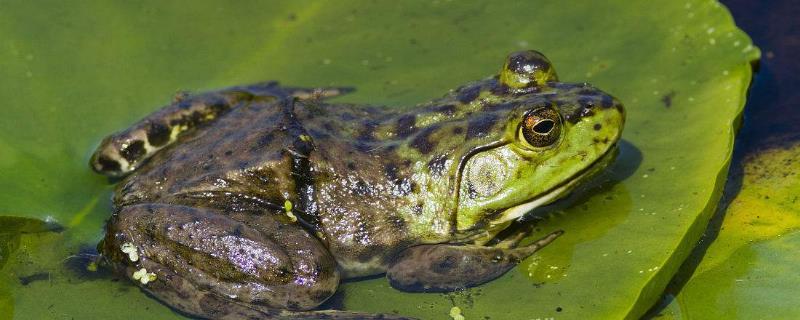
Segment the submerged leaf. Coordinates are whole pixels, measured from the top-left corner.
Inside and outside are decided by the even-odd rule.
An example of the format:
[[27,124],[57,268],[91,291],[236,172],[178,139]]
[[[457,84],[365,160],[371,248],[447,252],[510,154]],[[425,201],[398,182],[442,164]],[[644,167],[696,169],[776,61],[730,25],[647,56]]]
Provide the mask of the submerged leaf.
[[758,318],[791,319],[800,314],[800,306],[795,302],[800,282],[800,273],[796,272],[800,257],[795,253],[800,252],[800,160],[800,144],[795,143],[789,146],[760,150],[745,160],[741,189],[731,202],[724,215],[717,238],[711,244],[691,277],[661,317],[665,319],[703,319],[736,318],[741,319]]
[[0,270],[4,265],[8,259],[18,246],[19,238],[21,234],[42,232],[51,231],[62,231],[61,227],[55,223],[42,221],[37,219],[7,216],[0,216]]

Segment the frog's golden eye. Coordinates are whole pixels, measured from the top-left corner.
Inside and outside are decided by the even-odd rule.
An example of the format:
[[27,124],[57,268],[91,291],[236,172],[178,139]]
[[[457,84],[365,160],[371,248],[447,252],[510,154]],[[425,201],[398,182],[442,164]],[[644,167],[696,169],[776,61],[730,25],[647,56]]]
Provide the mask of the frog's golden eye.
[[545,148],[553,145],[558,141],[561,134],[561,127],[562,123],[558,112],[551,108],[544,107],[528,111],[525,115],[519,127],[518,138],[526,142],[531,146],[535,148]]

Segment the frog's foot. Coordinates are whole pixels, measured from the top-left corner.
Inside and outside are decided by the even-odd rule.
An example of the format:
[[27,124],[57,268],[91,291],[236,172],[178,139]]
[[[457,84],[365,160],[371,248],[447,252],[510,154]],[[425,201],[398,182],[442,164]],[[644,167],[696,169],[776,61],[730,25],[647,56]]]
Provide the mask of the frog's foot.
[[191,282],[186,278],[166,268],[161,273],[165,276],[142,288],[147,292],[164,303],[182,313],[209,319],[233,320],[252,319],[312,320],[324,319],[339,320],[355,320],[359,319],[368,320],[415,320],[411,318],[396,315],[363,313],[335,310],[309,311],[293,311],[277,309],[243,303],[230,296],[223,296],[216,292],[207,291]]
[[[446,244],[422,245],[409,248],[400,253],[387,271],[387,276],[392,286],[403,291],[418,292],[446,292],[479,285],[497,278],[512,268],[519,262],[545,246],[561,235],[564,231],[556,231],[530,244],[518,248],[491,247],[471,245],[450,245]],[[516,242],[509,241],[505,246],[516,246]]]
[[512,233],[504,238],[499,240],[490,245],[496,248],[508,249],[512,249],[517,247],[521,241],[531,234],[533,230],[533,224],[528,223],[515,229]]
[[121,208],[108,223],[107,234],[99,249],[115,269],[130,278],[142,288],[169,305],[185,313],[208,318],[237,318],[239,313],[294,319],[283,315],[282,310],[303,311],[315,308],[335,292],[340,279],[335,260],[321,243],[298,225],[291,223],[285,215],[270,213],[223,213],[215,210],[165,204],[140,204]]
[[147,159],[163,148],[175,142],[182,136],[205,124],[210,123],[233,108],[253,102],[269,102],[294,98],[303,99],[322,99],[341,95],[353,91],[353,88],[339,87],[305,88],[280,87],[275,81],[235,87],[194,95],[183,92],[176,94],[172,103],[149,115],[129,128],[106,137],[91,157],[90,166],[97,172],[108,176],[117,177],[123,176],[133,171]]

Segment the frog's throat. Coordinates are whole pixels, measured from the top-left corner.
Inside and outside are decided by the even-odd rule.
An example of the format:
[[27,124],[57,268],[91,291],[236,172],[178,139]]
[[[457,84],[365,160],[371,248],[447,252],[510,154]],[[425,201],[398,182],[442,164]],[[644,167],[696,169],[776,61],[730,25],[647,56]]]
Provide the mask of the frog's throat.
[[618,149],[615,143],[600,157],[588,166],[577,173],[563,183],[552,188],[543,194],[530,201],[509,208],[505,210],[495,219],[490,224],[489,229],[495,228],[503,225],[508,222],[519,218],[534,209],[552,202],[559,199],[571,191],[578,183],[586,180],[600,171],[615,158]]

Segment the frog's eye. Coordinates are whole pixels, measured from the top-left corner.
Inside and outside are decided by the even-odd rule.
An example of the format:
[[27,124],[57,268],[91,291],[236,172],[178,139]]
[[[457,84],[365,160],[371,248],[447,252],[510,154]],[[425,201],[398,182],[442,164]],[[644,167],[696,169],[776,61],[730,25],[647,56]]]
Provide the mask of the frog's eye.
[[513,90],[520,90],[528,87],[539,86],[552,81],[559,81],[551,62],[541,53],[533,50],[527,50],[512,53],[507,58],[500,75],[500,82]]
[[545,148],[553,145],[558,141],[561,134],[561,127],[562,123],[558,112],[551,108],[544,107],[528,111],[524,116],[522,121],[519,126],[518,139],[525,142],[534,148]]

